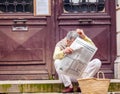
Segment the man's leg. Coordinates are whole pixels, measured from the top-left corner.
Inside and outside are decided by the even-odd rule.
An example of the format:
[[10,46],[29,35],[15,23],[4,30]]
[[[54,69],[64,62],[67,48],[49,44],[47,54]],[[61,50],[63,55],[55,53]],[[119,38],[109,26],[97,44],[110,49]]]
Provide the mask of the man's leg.
[[59,68],[60,70],[61,61],[59,60],[55,60],[54,64],[55,66],[55,68],[58,74],[59,79],[63,82],[65,87],[67,87],[72,84],[70,77],[66,75],[62,74],[61,75]]
[[71,80],[69,76],[62,74],[61,75],[59,68],[60,70],[61,61],[59,60],[55,60],[54,64],[55,66],[55,68],[58,74],[59,79],[63,82],[64,86],[67,87],[65,90],[63,90],[64,93],[71,92],[73,92],[73,88]]
[[82,78],[86,78],[93,77],[99,70],[101,66],[101,61],[98,59],[93,59],[93,60],[89,62],[87,66],[82,75]]

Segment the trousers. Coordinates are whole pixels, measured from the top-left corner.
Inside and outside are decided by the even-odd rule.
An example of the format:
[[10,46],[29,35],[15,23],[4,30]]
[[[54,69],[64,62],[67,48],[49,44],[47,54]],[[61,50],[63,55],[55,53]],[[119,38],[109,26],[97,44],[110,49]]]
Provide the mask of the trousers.
[[[94,59],[89,62],[82,75],[81,78],[86,78],[93,77],[99,70],[101,66],[101,61],[98,59],[96,58]],[[62,60],[57,59],[56,61],[55,59],[54,65],[59,78],[59,81],[60,79],[63,83],[65,87],[67,87],[71,85],[72,85],[72,81],[76,81],[78,80],[74,78],[67,75],[61,73],[59,69],[60,69],[61,61]]]

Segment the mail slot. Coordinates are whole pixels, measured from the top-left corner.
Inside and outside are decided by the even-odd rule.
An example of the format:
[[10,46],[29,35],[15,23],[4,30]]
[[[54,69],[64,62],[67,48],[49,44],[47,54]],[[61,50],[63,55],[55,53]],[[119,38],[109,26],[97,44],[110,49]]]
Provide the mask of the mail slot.
[[28,26],[13,26],[12,29],[12,31],[28,31]]

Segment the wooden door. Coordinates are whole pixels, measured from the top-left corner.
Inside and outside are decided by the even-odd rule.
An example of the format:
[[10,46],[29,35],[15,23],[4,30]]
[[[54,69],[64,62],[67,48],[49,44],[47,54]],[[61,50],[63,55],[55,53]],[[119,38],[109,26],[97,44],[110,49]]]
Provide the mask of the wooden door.
[[0,80],[4,80],[25,79],[49,79],[53,73],[53,75],[55,74],[52,56],[55,44],[62,38],[64,37],[69,30],[73,30],[77,28],[81,28],[84,29],[85,33],[94,41],[99,50],[98,51],[95,56],[95,57],[100,58],[102,62],[102,66],[101,70],[105,72],[107,77],[112,78],[113,78],[114,66],[114,62],[116,55],[116,48],[115,19],[115,0],[51,0],[51,15],[49,16],[34,16],[33,13],[33,0],[0,0]]
[[51,61],[52,55],[52,50],[51,52],[52,46],[52,34],[52,14],[49,16],[34,16],[33,13],[33,0],[1,0],[0,3],[0,50],[0,80],[9,80],[20,79],[18,80],[24,79],[28,80],[29,79],[49,79],[51,72],[51,65],[52,59]]
[[66,33],[70,31],[71,30],[75,30],[76,28],[80,28],[84,30],[86,35],[87,35],[91,38],[98,48],[98,50],[94,58],[96,57],[100,59],[102,61],[102,65],[101,70],[105,72],[106,77],[113,78],[114,68],[113,70],[114,65],[114,61],[116,56],[116,40],[115,19],[115,0],[58,0],[56,3],[56,18],[57,22],[56,31],[56,42],[65,37]]

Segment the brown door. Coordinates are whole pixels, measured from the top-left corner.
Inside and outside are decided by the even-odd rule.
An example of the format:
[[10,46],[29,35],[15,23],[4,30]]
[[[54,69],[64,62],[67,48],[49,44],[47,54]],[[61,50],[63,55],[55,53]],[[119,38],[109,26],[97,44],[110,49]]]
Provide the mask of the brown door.
[[106,77],[113,78],[113,74],[114,72],[113,70],[115,57],[116,55],[116,50],[115,29],[115,0],[58,0],[56,3],[56,18],[57,22],[56,31],[56,40],[58,41],[66,35],[66,34],[69,30],[73,30],[77,28],[82,28],[85,32],[94,42],[98,48],[98,50],[94,58],[98,58],[102,61],[102,65],[101,70],[105,72],[106,76]]
[[53,73],[53,75],[55,74],[52,57],[53,52],[55,44],[58,41],[65,36],[68,31],[73,29],[80,28],[84,29],[85,33],[94,41],[99,50],[98,51],[95,56],[95,57],[100,58],[102,62],[102,66],[101,70],[103,70],[109,78],[113,78],[113,72],[114,62],[116,54],[115,27],[115,0],[51,0],[51,15],[49,16],[34,16],[33,13],[33,0],[0,0],[0,80],[26,79],[49,79]]
[[49,16],[34,16],[33,13],[33,0],[1,0],[0,3],[0,80],[4,80],[23,79],[49,79],[49,75],[51,74],[51,65],[52,59],[51,61],[52,55],[51,56],[52,52],[51,50],[52,48],[52,38],[54,38],[50,35],[54,35],[52,33],[52,23],[49,21],[52,21],[52,14]]

